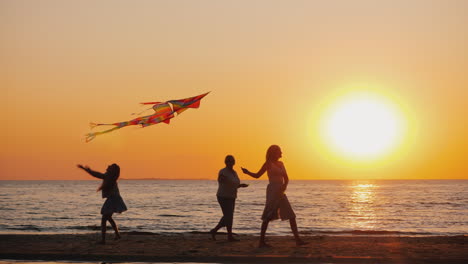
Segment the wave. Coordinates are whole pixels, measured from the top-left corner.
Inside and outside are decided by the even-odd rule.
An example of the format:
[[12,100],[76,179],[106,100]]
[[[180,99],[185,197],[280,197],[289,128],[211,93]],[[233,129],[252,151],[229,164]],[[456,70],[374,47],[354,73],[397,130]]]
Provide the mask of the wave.
[[299,233],[306,235],[320,234],[327,235],[407,235],[411,236],[422,235],[430,235],[433,233],[421,232],[407,232],[399,231],[377,230],[344,230],[342,231],[302,231]]
[[151,232],[135,231],[128,231],[130,232],[126,232],[126,234],[131,235],[157,235],[160,234],[155,232]]
[[34,225],[18,225],[14,226],[9,226],[5,227],[5,229],[12,230],[31,231],[39,231],[43,230],[39,227]]
[[[429,236],[452,235],[461,235],[458,233],[439,233],[417,232],[382,230],[306,230],[302,230],[299,234],[309,236],[386,236]],[[33,225],[24,225],[12,226],[0,225],[0,230],[11,230],[27,232],[43,232],[62,233],[66,230],[78,231],[78,233],[85,232],[99,232],[101,229],[100,225],[87,225],[83,226],[77,225],[58,228],[43,228]],[[196,234],[209,234],[209,231],[204,231],[198,230],[190,231],[186,228],[168,227],[159,226],[157,231],[151,228],[145,228],[144,226],[132,227],[120,226],[119,229],[124,232],[130,235],[146,235],[169,234],[179,234],[183,233]],[[252,234],[251,231],[255,231],[255,235],[258,230],[248,229],[238,230],[238,234]],[[285,235],[285,233],[273,231],[268,234],[276,236],[279,236]],[[109,231],[111,228],[109,225],[108,227]]]
[[157,216],[166,217],[179,217],[184,218],[182,217],[187,217],[189,216],[179,215],[166,214],[162,214]]
[[[86,226],[68,226],[63,228],[63,229],[70,230],[80,230],[95,231],[99,231],[101,230],[101,226],[99,225],[88,225]],[[127,227],[123,226],[119,226],[119,230],[125,231],[126,230],[131,230]],[[108,229],[112,227],[108,226]]]
[[[300,231],[299,233],[302,235],[307,235],[340,236],[352,235],[359,236],[420,236],[425,236],[450,235],[454,236],[459,234],[452,233],[440,234],[421,232],[406,232],[398,231],[376,230],[351,230],[349,231]],[[138,233],[147,234],[174,234],[179,232],[132,232],[134,231],[128,233],[140,234]],[[181,233],[208,235],[211,233],[208,231],[186,231]],[[282,236],[286,234],[280,233],[270,232],[270,235],[277,236],[277,235]],[[233,234],[237,235],[246,234],[241,231],[237,233],[233,232]],[[227,234],[221,231],[219,234]]]

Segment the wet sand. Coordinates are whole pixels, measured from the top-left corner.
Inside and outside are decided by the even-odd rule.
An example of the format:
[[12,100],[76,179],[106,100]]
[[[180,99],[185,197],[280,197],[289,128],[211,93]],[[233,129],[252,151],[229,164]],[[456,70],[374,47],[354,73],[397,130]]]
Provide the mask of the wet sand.
[[4,234],[0,236],[0,259],[31,260],[55,260],[116,262],[194,262],[279,263],[433,263],[468,263],[468,236],[408,237],[373,236],[302,236],[308,245],[297,247],[292,236],[270,236],[267,241],[273,248],[258,248],[258,237],[250,235],[239,235],[235,237],[241,240],[237,242],[227,242],[224,234],[219,234],[216,241],[211,240],[209,234],[198,233],[170,234],[135,233],[122,233],[122,239],[115,241],[112,233],[108,233],[108,240],[106,245],[97,244],[100,238],[100,233],[84,234],[64,234],[44,235]]

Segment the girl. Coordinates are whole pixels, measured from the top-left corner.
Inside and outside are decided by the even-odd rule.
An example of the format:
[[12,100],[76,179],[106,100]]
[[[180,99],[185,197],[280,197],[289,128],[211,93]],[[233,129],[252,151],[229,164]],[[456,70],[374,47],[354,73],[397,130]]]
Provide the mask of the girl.
[[120,236],[118,228],[115,222],[112,217],[113,213],[121,213],[127,210],[127,208],[119,192],[117,181],[119,177],[120,173],[120,167],[115,163],[107,167],[106,173],[102,174],[102,173],[91,170],[88,166],[77,165],[78,168],[82,169],[91,175],[95,177],[103,180],[102,184],[98,189],[98,191],[102,191],[102,198],[107,198],[102,207],[101,210],[102,217],[101,224],[102,239],[100,243],[105,245],[106,227],[107,220],[111,225],[115,232],[116,240],[120,239]]

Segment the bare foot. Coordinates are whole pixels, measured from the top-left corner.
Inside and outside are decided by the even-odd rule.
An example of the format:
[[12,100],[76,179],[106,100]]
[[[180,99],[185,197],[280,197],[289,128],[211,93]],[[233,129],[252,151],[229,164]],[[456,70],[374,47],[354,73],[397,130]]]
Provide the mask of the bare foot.
[[216,241],[216,236],[215,238],[216,234],[216,232],[213,228],[211,231],[210,229],[210,232],[212,240]]
[[261,242],[263,241],[260,242],[258,247],[261,248],[270,248],[273,247],[265,242]]
[[121,239],[121,237],[118,233],[117,235],[116,233],[115,240],[117,240]]
[[296,245],[299,246],[306,245],[309,243],[304,241],[300,239],[298,240],[296,240]]
[[240,241],[240,240],[233,237],[228,237],[228,241],[231,242],[235,242]]
[[105,243],[106,245],[105,240],[102,240],[97,243],[98,244],[105,245]]

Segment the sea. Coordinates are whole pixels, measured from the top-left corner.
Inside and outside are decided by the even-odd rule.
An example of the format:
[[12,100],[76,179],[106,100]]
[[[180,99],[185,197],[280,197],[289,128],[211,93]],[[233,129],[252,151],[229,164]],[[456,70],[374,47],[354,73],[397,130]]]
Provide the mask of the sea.
[[[299,230],[302,234],[315,235],[337,235],[438,236],[464,235],[468,234],[468,180],[384,180],[380,181],[300,180],[291,180],[286,192],[296,214]],[[100,209],[104,201],[97,190],[100,181],[0,181],[0,233],[7,234],[54,234],[99,232],[100,218]],[[206,233],[217,224],[222,214],[216,198],[217,180],[119,180],[120,192],[128,208],[126,212],[113,216],[122,232],[147,232],[163,234],[180,233]],[[247,180],[248,187],[239,189],[234,218],[233,232],[237,234],[259,234],[268,180]],[[269,226],[267,235],[291,235],[288,221],[273,221]]]

